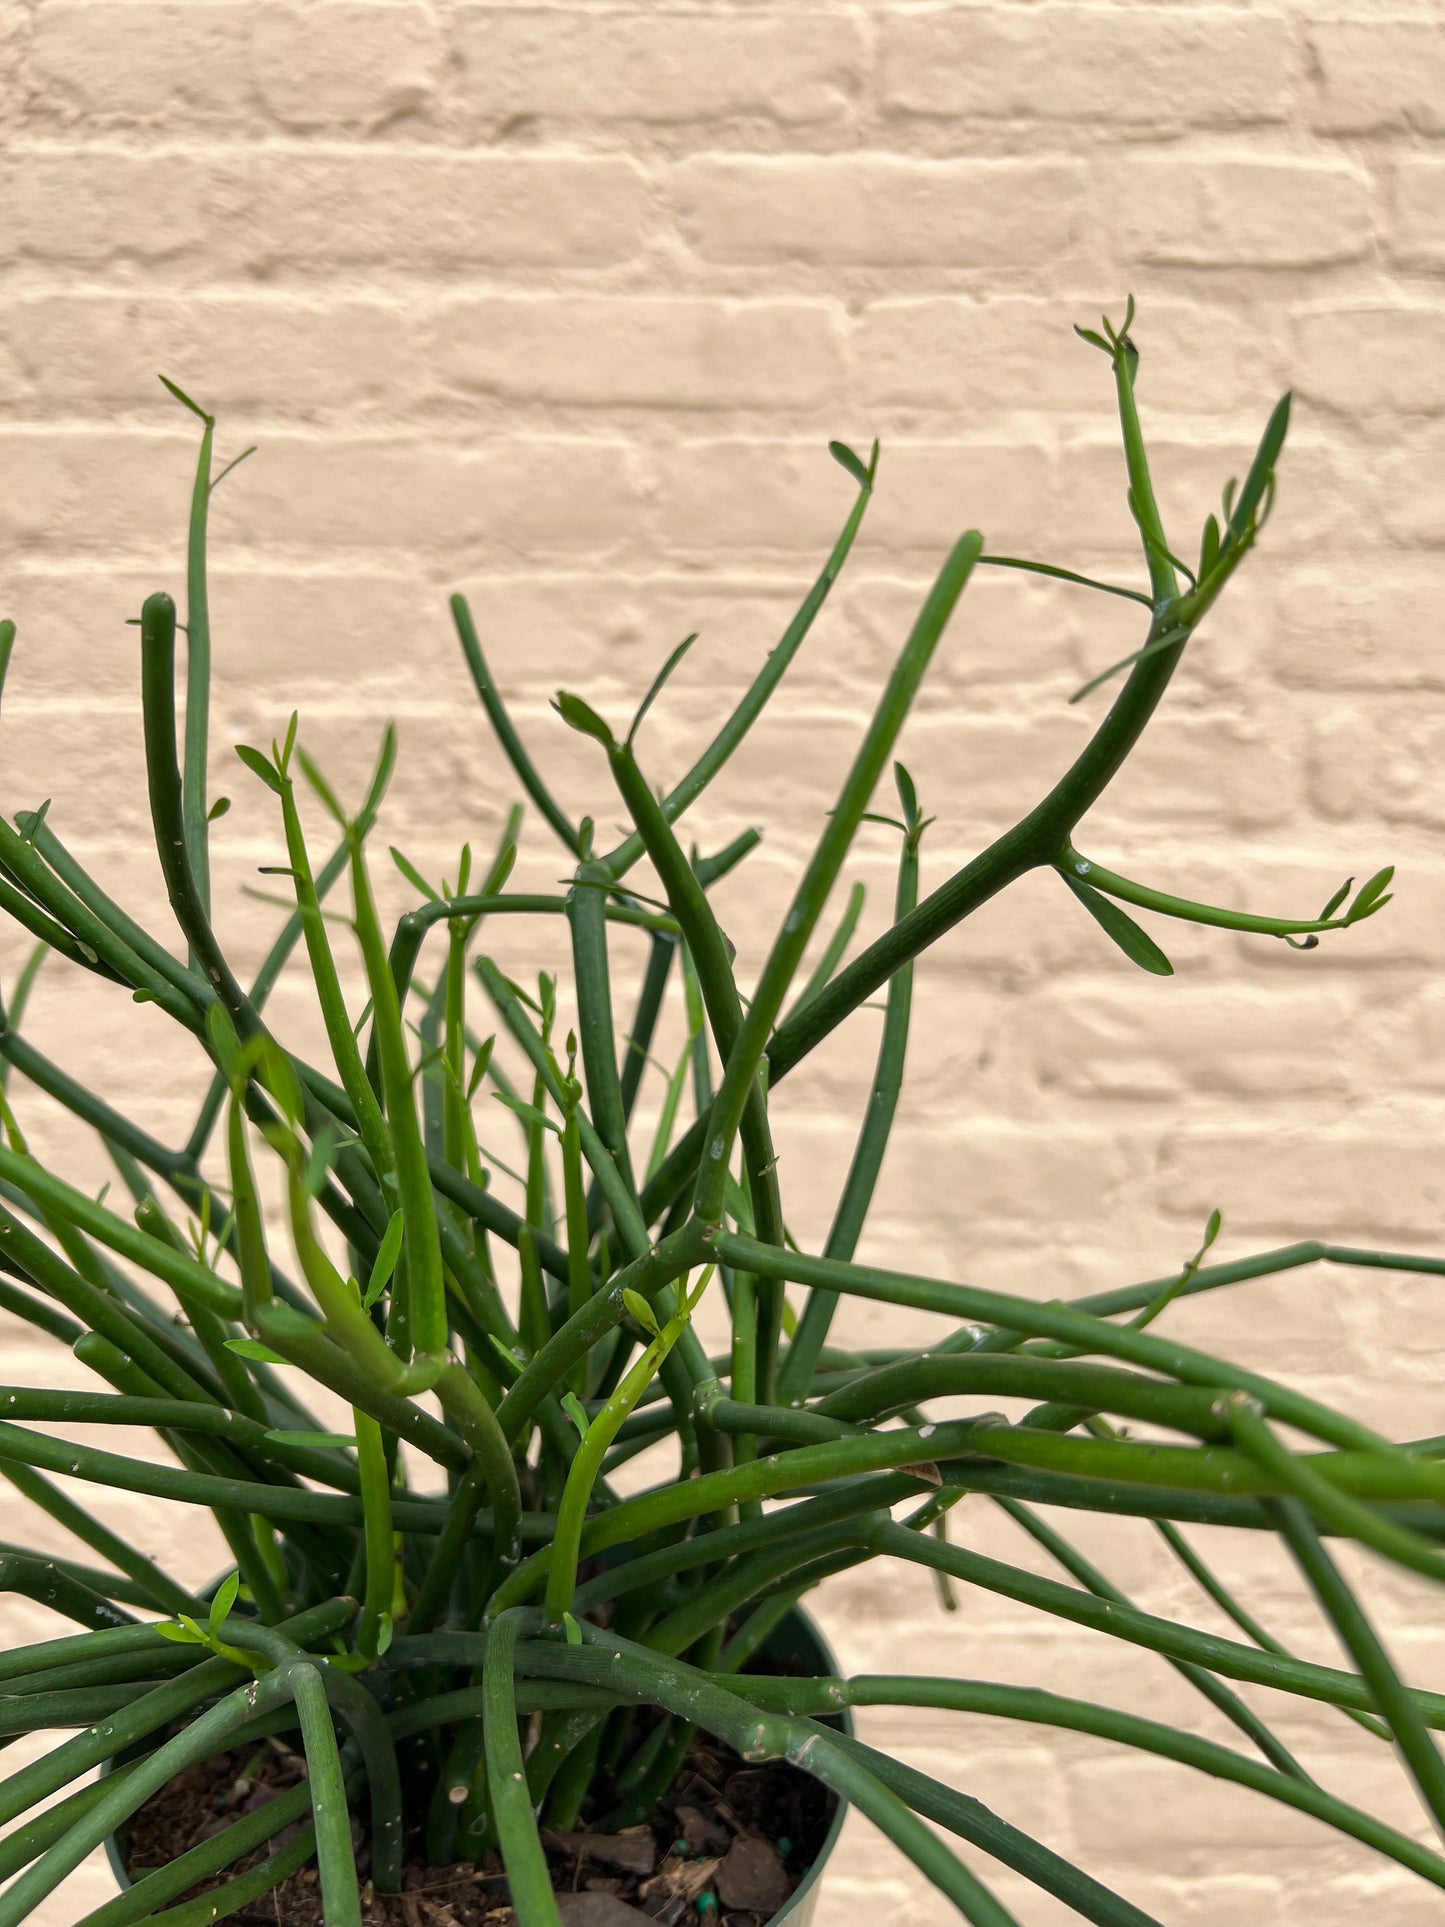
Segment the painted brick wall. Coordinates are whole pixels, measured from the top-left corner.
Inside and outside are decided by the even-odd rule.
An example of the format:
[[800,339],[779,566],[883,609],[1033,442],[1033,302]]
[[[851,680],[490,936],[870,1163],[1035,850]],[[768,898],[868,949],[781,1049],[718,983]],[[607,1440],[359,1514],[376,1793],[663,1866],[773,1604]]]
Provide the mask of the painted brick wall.
[[[1399,897],[1381,919],[1308,955],[1186,927],[1166,931],[1175,979],[1132,972],[1049,878],[1033,877],[937,946],[920,967],[911,1079],[864,1255],[1046,1297],[1168,1272],[1220,1205],[1226,1256],[1305,1236],[1441,1249],[1445,1007],[1436,969],[1445,904],[1445,658],[1438,636],[1445,495],[1445,9],[1430,0],[1264,5],[472,5],[443,0],[2,0],[0,14],[0,543],[19,645],[4,708],[3,808],[54,799],[49,823],[131,903],[164,917],[142,809],[133,614],[150,588],[181,585],[192,426],[153,379],[162,369],[219,413],[221,456],[260,447],[215,498],[216,787],[238,797],[215,842],[219,925],[239,967],[255,966],[275,916],[242,895],[278,830],[227,744],[276,732],[290,709],[338,782],[358,783],[384,717],[401,720],[402,762],[384,829],[431,871],[492,838],[515,789],[483,730],[446,617],[446,592],[465,587],[516,714],[570,806],[614,815],[599,765],[546,708],[559,681],[622,715],[680,634],[703,634],[643,739],[656,777],[674,774],[784,625],[852,501],[825,441],[883,439],[880,486],[848,573],[771,715],[695,817],[706,846],[757,820],[768,839],[718,900],[744,957],[759,955],[889,661],[948,542],[976,522],[993,547],[1138,580],[1104,365],[1069,329],[1136,294],[1144,405],[1168,521],[1186,548],[1284,386],[1299,400],[1276,516],[1258,553],[1198,640],[1143,748],[1079,838],[1101,861],[1186,894],[1306,914],[1345,876],[1399,862]],[[982,1797],[1178,1927],[1437,1921],[1438,1895],[1284,1810],[1074,1736],[907,1713],[866,1718],[864,1734]],[[929,888],[1038,796],[1090,726],[1065,696],[1137,637],[1127,605],[1002,574],[969,588],[903,747],[936,824],[924,845]],[[1170,1312],[1171,1324],[1407,1435],[1440,1432],[1438,1293],[1390,1274],[1311,1270]],[[975,1595],[946,1617],[916,1575],[876,1568],[837,1583],[817,1607],[847,1669],[955,1670],[1110,1699],[1231,1736],[1163,1663]],[[76,1001],[54,969],[33,1006],[32,1034],[166,1138],[182,1134],[199,1076],[154,1015],[97,991]],[[865,1090],[877,1019],[863,1012],[779,1098],[783,1169],[796,1234],[821,1238]],[[827,1927],[942,1922],[945,1906],[857,1821],[827,1879]],[[1421,1830],[1400,1774],[1359,1730],[1303,1703],[1268,1709],[1322,1778]],[[1316,1658],[1334,1656],[1285,1564],[1267,1547],[1199,1536],[1272,1628]],[[1138,1602],[1222,1627],[1148,1534],[1079,1524],[1078,1539]],[[1445,1674],[1438,1601],[1396,1575],[1373,1576],[1380,1620],[1422,1684]],[[118,1497],[109,1516],[196,1579],[221,1559],[194,1527]],[[15,1090],[34,1143],[100,1183],[100,1159],[31,1088]],[[886,919],[893,852],[884,833],[859,845],[870,933]],[[970,1543],[1032,1561],[981,1501],[955,1515]],[[67,1361],[7,1332],[16,1377],[56,1383]],[[89,1866],[42,1919],[62,1927],[107,1891]],[[498,938],[509,966],[561,961],[542,932]],[[306,995],[283,987],[274,1007],[287,1036],[316,1040]],[[1066,1917],[1005,1874],[997,1888],[1032,1927]],[[548,888],[562,864],[535,824],[521,874]],[[880,1343],[925,1337],[926,1320],[849,1317]],[[5,1624],[30,1634],[44,1615],[7,1607]],[[0,940],[7,988],[22,947]]]

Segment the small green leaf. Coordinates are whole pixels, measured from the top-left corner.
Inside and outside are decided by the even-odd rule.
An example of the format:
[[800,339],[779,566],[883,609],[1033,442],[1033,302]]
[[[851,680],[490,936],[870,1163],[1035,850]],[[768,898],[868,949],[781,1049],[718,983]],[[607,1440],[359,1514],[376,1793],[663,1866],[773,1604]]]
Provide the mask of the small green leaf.
[[466,1094],[469,1101],[473,1097],[487,1071],[495,1045],[495,1034],[483,1041],[477,1051]]
[[441,901],[438,892],[428,884],[417,869],[399,849],[394,846],[390,848],[391,857],[401,873],[428,901],[435,902]]
[[357,831],[363,837],[368,835],[388,789],[397,758],[397,732],[394,724],[388,723],[384,730],[377,765],[356,822]]
[[1349,924],[1359,920],[1378,907],[1395,874],[1395,866],[1390,865],[1375,874],[1362,886],[1346,914],[1345,921]]
[[376,1258],[371,1270],[362,1307],[369,1310],[391,1279],[401,1249],[403,1237],[403,1215],[398,1209],[392,1216],[379,1246]]
[[1191,632],[1189,626],[1181,624],[1163,631],[1138,650],[1115,662],[1080,686],[1068,699],[1070,704],[1077,703],[1119,672],[1151,658],[1165,649],[1175,646],[1187,640]]
[[283,788],[281,779],[271,762],[260,750],[248,745],[238,744],[234,747],[240,760],[276,795],[281,795]]
[[285,1358],[258,1340],[247,1338],[224,1340],[225,1348],[241,1357],[268,1364],[284,1365],[288,1362]]
[[214,491],[224,479],[249,457],[257,452],[257,445],[251,445],[235,457],[210,479],[208,494]]
[[659,1334],[660,1330],[657,1318],[650,1304],[641,1294],[629,1288],[624,1288],[622,1295],[625,1307],[637,1323],[655,1339]]
[[[514,996],[541,1018],[542,1008],[528,990],[513,978],[503,976],[503,981]],[[480,966],[473,964],[474,971]]]
[[1346,879],[1345,883],[1333,894],[1320,913],[1318,920],[1322,922],[1331,918],[1348,895],[1353,885],[1354,880],[1353,877]]
[[1211,513],[1206,520],[1202,538],[1198,573],[1200,581],[1207,577],[1218,561],[1221,544],[1219,524],[1215,516]]
[[325,1431],[309,1431],[271,1430],[264,1435],[268,1440],[283,1445],[327,1449],[342,1449],[353,1448],[357,1443],[354,1435]]
[[571,1612],[564,1612],[562,1617],[566,1640],[569,1645],[579,1646],[583,1643],[580,1627]]
[[304,1107],[299,1079],[289,1056],[269,1039],[263,1039],[258,1054],[258,1071],[263,1081],[290,1122],[297,1125],[302,1119]]
[[231,807],[231,798],[221,795],[211,806],[207,815],[207,822],[214,822],[228,813]]
[[830,440],[828,444],[829,453],[849,474],[860,486],[866,488],[871,487],[871,475],[855,451],[840,441]]
[[1262,501],[1284,445],[1289,425],[1292,397],[1287,391],[1272,412],[1243,485],[1231,508],[1227,508],[1228,518],[1227,541],[1232,544],[1242,538]]
[[[652,681],[633,718],[626,739],[628,746],[632,744],[647,713],[669,678],[697,639],[698,632],[692,632],[671,653]],[[590,819],[583,819],[589,826],[585,839],[579,828],[579,842],[590,847]]]
[[1082,339],[1112,357],[1113,350],[1110,344],[1096,331],[1074,324],[1074,332]]
[[160,1622],[153,1625],[153,1630],[169,1641],[180,1644],[207,1644],[205,1636],[196,1629],[171,1622]]
[[219,1002],[214,1002],[209,1007],[206,1014],[207,1033],[220,1067],[229,1079],[240,1049],[238,1036],[232,1018]]
[[304,750],[298,747],[296,754],[304,777],[327,811],[343,830],[347,826],[347,820],[338,800],[316,764]]
[[1168,976],[1173,974],[1173,966],[1151,937],[1109,898],[1065,872],[1061,872],[1067,884],[1102,928],[1131,961],[1152,974]]
[[214,418],[204,410],[174,382],[161,373],[158,378],[169,393],[208,426],[214,427]]
[[219,1635],[220,1628],[230,1613],[236,1601],[240,1585],[240,1572],[233,1572],[222,1584],[214,1596],[208,1614],[208,1627],[213,1637]]
[[561,1130],[557,1123],[535,1106],[528,1104],[506,1092],[497,1091],[493,1093],[494,1098],[529,1124],[540,1126],[560,1136]]
[[1160,1292],[1130,1322],[1130,1329],[1143,1330],[1157,1318],[1191,1282],[1197,1273],[1205,1256],[1218,1237],[1222,1223],[1222,1213],[1216,1208],[1211,1212],[1200,1247],[1186,1262],[1182,1271],[1164,1285]]
[[571,728],[593,738],[610,749],[615,743],[611,729],[599,715],[581,698],[568,692],[559,692],[552,705]]
[[581,1439],[585,1440],[591,1425],[581,1401],[574,1392],[568,1391],[561,1396],[560,1403],[564,1411],[571,1420]]
[[895,761],[893,768],[896,786],[905,818],[910,828],[916,821],[919,813],[915,786],[909,773],[901,763]]
[[379,1618],[376,1643],[378,1656],[385,1654],[392,1643],[394,1635],[394,1622],[391,1613],[382,1613]]

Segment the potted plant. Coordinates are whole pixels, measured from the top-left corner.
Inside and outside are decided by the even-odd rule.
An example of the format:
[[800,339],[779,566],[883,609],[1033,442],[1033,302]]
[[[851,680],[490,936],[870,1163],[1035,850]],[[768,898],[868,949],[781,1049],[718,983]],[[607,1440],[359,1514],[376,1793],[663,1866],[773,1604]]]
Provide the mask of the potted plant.
[[[853,1706],[923,1706],[1046,1723],[1182,1762],[1308,1814],[1444,1887],[1445,1858],[1311,1777],[1235,1687],[1252,1683],[1327,1704],[1394,1747],[1437,1825],[1445,1824],[1444,1698],[1404,1684],[1327,1543],[1342,1538],[1432,1580],[1445,1576],[1441,1441],[1403,1445],[1277,1381],[1175,1342],[1159,1328],[1172,1300],[1313,1261],[1442,1273],[1445,1260],[1308,1244],[1211,1265],[1218,1213],[1179,1273],[1064,1304],[854,1262],[904,1077],[914,960],[1024,872],[1046,867],[1131,965],[1168,975],[1166,955],[1123,906],[1310,948],[1388,903],[1389,869],[1300,919],[1210,907],[1131,882],[1075,848],[1075,828],[1129,756],[1203,620],[1264,526],[1289,418],[1286,396],[1188,568],[1160,525],[1136,403],[1131,301],[1122,326],[1079,331],[1110,365],[1148,588],[1105,584],[959,536],[922,605],[767,955],[735,957],[707,893],[759,840],[698,854],[698,805],[801,649],[859,531],[879,462],[830,445],[858,491],[836,546],[777,647],[674,788],[654,790],[647,753],[683,643],[622,725],[564,691],[555,706],[596,757],[597,816],[574,823],[556,802],[509,717],[460,596],[452,613],[483,707],[530,803],[563,845],[571,879],[550,896],[510,890],[518,813],[492,856],[438,885],[393,850],[418,899],[389,934],[376,911],[371,851],[397,749],[389,729],[365,797],[338,797],[294,716],[270,746],[237,752],[273,803],[287,919],[255,981],[240,982],[210,921],[206,765],[209,657],[205,565],[214,422],[205,414],[189,536],[183,739],[178,741],[175,604],[153,594],[138,621],[149,812],[176,930],[146,930],[75,860],[42,806],[0,823],[0,903],[37,941],[0,1025],[4,1063],[100,1134],[122,1193],[96,1199],[28,1152],[20,1083],[0,1091],[0,1306],[71,1348],[104,1390],[0,1390],[0,1470],[105,1564],[6,1551],[0,1579],[80,1628],[0,1656],[4,1731],[78,1730],[0,1785],[0,1927],[19,1927],[83,1856],[110,1839],[128,1885],[85,1924],[414,1920],[417,1869],[457,1868],[444,1918],[596,1923],[806,1920],[816,1863],[845,1801],[883,1831],[977,1927],[1014,1920],[941,1827],[1103,1927],[1142,1927],[1149,1915],[979,1802],[860,1742],[846,1719]],[[1148,628],[1114,698],[1074,765],[1002,836],[920,900],[923,807],[893,750],[932,653],[976,569],[1029,569],[1142,603]],[[1237,1748],[1086,1700],[966,1678],[839,1678],[798,1605],[829,1574],[884,1555],[1165,1655],[1241,1732]],[[185,1146],[166,1147],[26,1040],[21,1017],[45,957],[159,1005],[210,1063],[211,1090]],[[821,1254],[791,1240],[769,1120],[771,1090],[876,993],[887,1010],[851,1168]],[[1188,1542],[1191,1521],[1279,1535],[1354,1663],[1334,1669],[1293,1656],[1257,1626]],[[1034,1506],[1139,1516],[1240,1627],[1238,1640],[1134,1609]],[[198,1596],[51,1483],[53,1473],[214,1513],[233,1566]],[[855,910],[823,925],[860,824],[884,821],[899,838],[894,922],[845,966]],[[1004,1507],[1071,1576],[1065,1584],[950,1543],[948,1515],[970,1493]],[[839,1347],[829,1327],[841,1296],[936,1314],[941,1336],[925,1351]],[[266,998],[293,949],[305,961],[324,1021],[330,1061],[310,1062],[270,1027]],[[647,1156],[634,1119],[665,996],[680,976],[689,1021]],[[559,969],[522,985],[489,956],[487,935],[510,917],[554,918]],[[224,1810],[198,1843],[149,1871],[125,1855],[204,1800]],[[514,1116],[517,1203],[506,1203],[483,1104]],[[635,1009],[619,1015],[612,980],[623,942],[646,947]],[[727,1312],[728,1346],[710,1356],[692,1322],[704,1293]],[[74,1424],[120,1427],[114,1452],[47,1432]],[[127,1455],[129,1426],[158,1432],[174,1464]],[[365,973],[365,1007],[342,988],[353,942]],[[324,861],[305,827],[318,808],[335,823]],[[651,1447],[672,1457],[641,1482],[624,1468]],[[596,826],[622,809],[632,828],[608,850]],[[311,1409],[322,1397],[350,1412],[334,1430]]]

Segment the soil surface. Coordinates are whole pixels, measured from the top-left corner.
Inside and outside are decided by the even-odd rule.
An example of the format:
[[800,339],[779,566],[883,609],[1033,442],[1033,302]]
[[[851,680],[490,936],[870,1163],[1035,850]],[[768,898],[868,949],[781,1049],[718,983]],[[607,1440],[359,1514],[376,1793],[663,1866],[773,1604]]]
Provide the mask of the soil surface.
[[[829,1797],[818,1783],[785,1761],[749,1766],[734,1751],[699,1733],[672,1788],[649,1823],[618,1833],[543,1833],[565,1927],[633,1927],[659,1921],[666,1927],[763,1927],[787,1900],[821,1847],[830,1819]],[[258,1761],[254,1751],[225,1753],[180,1775],[136,1811],[129,1830],[129,1868],[133,1879],[168,1863],[305,1778],[304,1760],[278,1742]],[[364,1927],[515,1927],[499,1857],[439,1869],[425,1865],[419,1838],[413,1841],[400,1895],[377,1895],[367,1877],[369,1852],[362,1823],[353,1815],[352,1828],[362,1886]],[[325,1927],[315,1864],[295,1873],[268,1895],[227,1917],[239,1927]],[[198,1896],[276,1851],[298,1830],[299,1822],[213,1880],[197,1883],[183,1898]]]

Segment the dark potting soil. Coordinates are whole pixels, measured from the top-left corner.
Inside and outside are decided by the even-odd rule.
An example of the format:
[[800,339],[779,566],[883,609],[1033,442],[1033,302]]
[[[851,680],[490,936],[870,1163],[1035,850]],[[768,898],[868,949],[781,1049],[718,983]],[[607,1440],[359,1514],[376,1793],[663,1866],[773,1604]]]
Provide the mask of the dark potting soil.
[[[763,1927],[790,1896],[822,1845],[829,1822],[829,1798],[818,1782],[784,1761],[749,1766],[734,1751],[699,1733],[676,1780],[649,1823],[618,1833],[543,1834],[565,1927],[638,1927],[649,1920],[671,1927]],[[137,1810],[129,1829],[129,1871],[133,1879],[164,1865],[305,1778],[304,1760],[275,1742],[258,1763],[254,1752],[226,1752],[178,1776]],[[362,1823],[352,1816],[365,1927],[512,1927],[514,1920],[499,1857],[440,1869],[426,1866],[420,1837],[411,1842],[401,1894],[377,1895],[367,1877],[370,1856]],[[325,1927],[317,1872],[313,1863],[229,1918],[238,1927]],[[299,1831],[299,1822],[213,1880],[198,1883],[180,1898],[196,1897],[275,1852]]]

